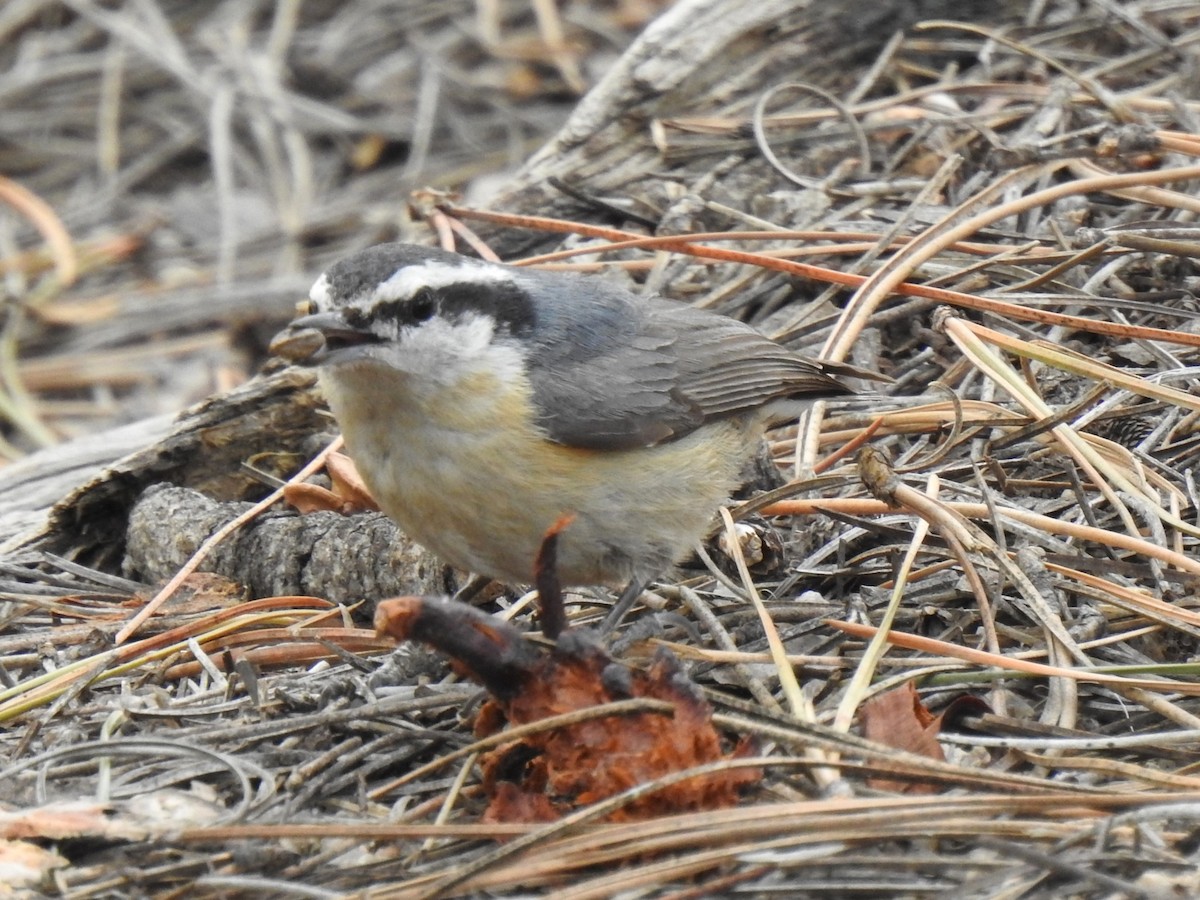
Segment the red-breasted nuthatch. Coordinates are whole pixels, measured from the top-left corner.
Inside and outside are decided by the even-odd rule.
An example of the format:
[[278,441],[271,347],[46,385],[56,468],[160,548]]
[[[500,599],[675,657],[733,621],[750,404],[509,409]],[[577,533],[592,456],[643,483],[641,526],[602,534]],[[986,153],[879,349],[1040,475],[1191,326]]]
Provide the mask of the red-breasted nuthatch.
[[797,413],[797,402],[854,392],[819,362],[796,355],[740,321],[655,297],[641,298],[601,278],[496,264],[422,246],[396,243],[373,247],[337,262],[315,282],[309,311],[276,337],[271,349],[289,359],[319,366],[323,389],[363,479],[383,510],[409,535],[458,568],[519,584],[531,580],[536,555],[547,529],[566,513],[575,517],[558,544],[559,577],[565,585],[643,583],[679,561],[708,528],[714,512],[736,486],[768,423]]

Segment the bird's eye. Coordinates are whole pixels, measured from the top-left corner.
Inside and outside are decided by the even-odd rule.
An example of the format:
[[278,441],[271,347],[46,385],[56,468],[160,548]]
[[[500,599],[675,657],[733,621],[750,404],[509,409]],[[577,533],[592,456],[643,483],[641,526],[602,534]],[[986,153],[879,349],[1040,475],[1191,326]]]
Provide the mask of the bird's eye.
[[409,304],[409,315],[414,322],[423,322],[431,318],[435,313],[437,308],[436,297],[432,291],[426,288],[422,288],[415,293]]

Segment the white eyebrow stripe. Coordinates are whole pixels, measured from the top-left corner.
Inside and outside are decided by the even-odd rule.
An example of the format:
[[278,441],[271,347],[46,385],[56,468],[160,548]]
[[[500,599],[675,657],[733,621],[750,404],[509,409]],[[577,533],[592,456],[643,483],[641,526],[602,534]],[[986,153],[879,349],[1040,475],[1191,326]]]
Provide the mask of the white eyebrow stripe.
[[431,260],[421,265],[405,266],[379,285],[373,293],[371,301],[385,301],[411,298],[421,288],[440,288],[455,284],[469,283],[486,284],[511,283],[517,280],[509,268],[487,263],[452,265]]

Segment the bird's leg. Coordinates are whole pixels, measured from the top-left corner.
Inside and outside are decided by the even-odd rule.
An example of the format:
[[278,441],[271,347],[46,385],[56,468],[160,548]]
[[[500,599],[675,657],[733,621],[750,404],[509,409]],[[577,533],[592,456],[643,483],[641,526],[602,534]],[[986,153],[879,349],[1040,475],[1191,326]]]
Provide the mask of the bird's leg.
[[623,590],[618,599],[602,623],[599,630],[601,635],[606,635],[614,631],[648,584],[645,580],[633,578]]
[[493,579],[487,576],[479,575],[471,575],[466,583],[457,590],[453,595],[452,600],[469,603],[481,593],[488,585],[492,583]]

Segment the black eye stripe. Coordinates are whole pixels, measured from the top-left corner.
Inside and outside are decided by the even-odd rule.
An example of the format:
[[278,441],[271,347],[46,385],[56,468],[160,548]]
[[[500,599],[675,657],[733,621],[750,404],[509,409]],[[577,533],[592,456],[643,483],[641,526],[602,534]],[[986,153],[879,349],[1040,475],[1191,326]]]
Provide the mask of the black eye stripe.
[[525,289],[514,282],[497,281],[486,285],[467,282],[441,285],[437,287],[421,286],[412,295],[402,298],[380,299],[369,305],[346,305],[344,314],[350,324],[356,327],[368,327],[372,324],[394,324],[402,327],[423,323],[439,315],[454,323],[475,315],[490,317],[502,331],[516,335],[529,332],[535,324],[535,315],[531,299]]
[[438,305],[438,297],[432,289],[422,288],[417,291],[409,302],[407,311],[410,319],[417,322],[429,320],[436,312]]
[[427,321],[437,312],[439,303],[438,293],[428,288],[421,288],[411,298],[397,299],[378,302],[368,311],[361,313],[364,317],[369,316],[378,321],[394,322],[403,325]]
[[521,334],[530,331],[535,323],[535,314],[532,302],[526,290],[512,281],[497,281],[484,285],[473,283],[448,284],[439,291],[439,305],[442,312],[456,318],[471,313],[485,315],[495,320],[498,326],[512,334]]
[[341,313],[347,324],[353,328],[363,330],[368,330],[373,318],[360,308],[352,306],[345,306]]

